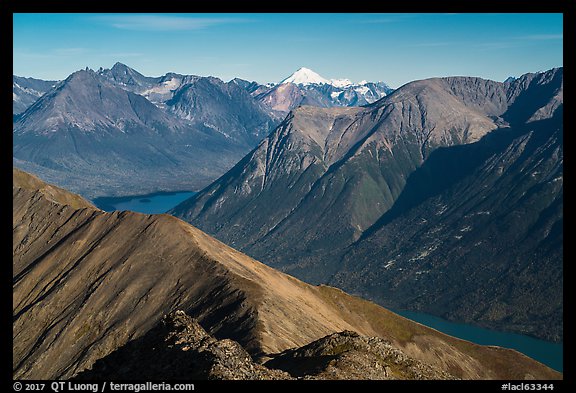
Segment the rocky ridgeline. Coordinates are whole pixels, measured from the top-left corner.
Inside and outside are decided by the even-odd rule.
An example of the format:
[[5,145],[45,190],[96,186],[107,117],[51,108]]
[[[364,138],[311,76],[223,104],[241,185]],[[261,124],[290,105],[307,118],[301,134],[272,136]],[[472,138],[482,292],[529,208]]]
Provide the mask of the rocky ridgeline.
[[76,379],[145,379],[150,380],[173,379],[207,379],[230,380],[267,380],[290,379],[290,375],[282,371],[269,369],[254,362],[249,354],[235,341],[228,339],[218,340],[206,332],[194,318],[179,310],[165,316],[160,324],[140,339],[131,342],[108,356],[97,361],[91,369],[79,374]]
[[197,321],[179,309],[165,316],[159,325],[140,339],[131,342],[108,356],[97,361],[92,368],[79,374],[76,380],[109,379],[121,380],[132,379],[160,380],[165,379],[252,380],[324,379],[331,380],[357,379],[376,380],[405,379],[457,379],[452,375],[411,358],[385,340],[377,337],[366,337],[350,331],[331,334],[302,347],[290,349],[274,356],[263,365],[256,363],[240,344],[230,339],[219,340],[207,333]]
[[287,371],[292,375],[306,379],[328,379],[332,380],[343,379],[387,380],[401,380],[458,379],[448,373],[411,358],[401,351],[393,347],[390,342],[381,338],[363,336],[351,331],[344,331],[326,336],[303,347],[285,351],[266,363],[268,367],[281,369]]

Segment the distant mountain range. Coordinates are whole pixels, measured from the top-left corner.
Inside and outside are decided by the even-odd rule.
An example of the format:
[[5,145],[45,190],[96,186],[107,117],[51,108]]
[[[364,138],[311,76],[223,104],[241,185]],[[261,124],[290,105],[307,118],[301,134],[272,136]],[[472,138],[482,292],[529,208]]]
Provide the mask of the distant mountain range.
[[[282,83],[278,85],[263,85],[238,79],[226,83],[217,78],[168,73],[160,77],[148,77],[121,63],[116,63],[111,69],[81,70],[58,82],[13,76],[14,145],[13,150],[13,164],[88,197],[143,194],[156,191],[197,190],[207,185],[231,167],[272,131],[287,114],[261,97],[273,95],[279,99],[278,86],[289,86],[323,106],[363,104],[367,99],[326,99],[322,94],[330,95],[338,89],[344,94],[346,89],[330,85]],[[311,100],[292,100],[287,109]]]
[[233,82],[226,83],[216,77],[203,77],[171,73],[155,78],[143,76],[134,70],[120,63],[116,63],[111,69],[98,70],[98,73],[114,84],[143,96],[159,107],[165,109],[170,113],[199,126],[211,128],[237,143],[252,147],[265,137],[273,127],[280,119],[264,106],[254,101],[248,92]]
[[[456,339],[401,317],[385,308],[416,310],[493,329],[516,332],[558,342],[563,341],[563,68],[527,74],[500,82],[471,77],[434,78],[411,82],[393,91],[382,82],[353,83],[346,79],[327,79],[304,67],[274,84],[170,73],[150,78],[119,62],[109,69],[76,71],[62,82],[13,77],[13,379],[263,379],[559,379],[563,375],[515,351]],[[133,195],[174,190],[201,190],[167,214],[147,215],[127,211],[103,212],[82,197]]]
[[[29,170],[62,186],[66,186],[88,197],[144,193],[161,190],[194,189],[203,186],[234,164],[251,146],[239,138],[233,139],[207,125],[182,119],[158,107],[142,96],[113,84],[93,71],[82,70],[73,74],[50,90],[18,117],[13,126],[13,157],[15,165]],[[237,122],[238,127],[227,130],[228,135],[242,132],[241,122]],[[273,125],[272,117],[268,117],[265,121]]]
[[308,68],[303,67],[277,84],[266,86],[259,86],[255,90],[253,85],[247,85],[256,99],[272,109],[285,114],[301,105],[308,105],[320,107],[345,107],[366,105],[375,102],[393,91],[389,86],[382,82],[377,83],[364,81],[355,84],[347,79],[337,79],[327,80]]
[[[279,127],[227,173],[193,197],[176,207],[172,213],[236,248],[276,268],[313,283],[329,283],[392,308],[420,310],[454,320],[472,322],[491,328],[520,332],[551,340],[562,341],[563,289],[563,212],[563,68],[525,75],[505,83],[470,77],[436,78],[409,83],[368,106],[351,108],[323,108],[304,106],[292,110]],[[313,83],[319,80],[311,74],[300,82]]]
[[236,379],[452,379],[550,380],[563,378],[561,374],[513,350],[490,346],[482,346],[454,338],[399,316],[377,305],[326,286],[312,286],[273,269],[227,246],[190,225],[170,215],[148,215],[130,212],[104,213],[80,197],[13,168],[13,378],[39,380],[74,379],[155,380]]

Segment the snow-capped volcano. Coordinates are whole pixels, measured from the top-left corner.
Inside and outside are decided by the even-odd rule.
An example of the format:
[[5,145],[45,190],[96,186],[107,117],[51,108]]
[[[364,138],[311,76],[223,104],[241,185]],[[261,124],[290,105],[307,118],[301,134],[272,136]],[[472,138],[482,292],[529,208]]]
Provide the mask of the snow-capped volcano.
[[322,84],[331,84],[331,82],[310,69],[301,66],[298,70],[288,77],[280,82],[280,84],[292,83],[299,85]]
[[392,92],[391,88],[383,82],[371,82],[363,81],[357,84],[345,78],[328,80],[309,68],[301,67],[293,74],[267,89],[259,88],[257,94],[251,93],[257,100],[273,110],[286,114],[295,107],[302,105],[308,105],[322,107],[360,106],[372,103]]
[[317,73],[310,69],[305,67],[302,67],[288,77],[283,80],[278,84],[292,83],[298,85],[308,85],[315,84],[319,85],[326,84],[331,85],[338,88],[342,88],[347,87],[354,84],[348,79],[331,79],[329,80],[321,76]]

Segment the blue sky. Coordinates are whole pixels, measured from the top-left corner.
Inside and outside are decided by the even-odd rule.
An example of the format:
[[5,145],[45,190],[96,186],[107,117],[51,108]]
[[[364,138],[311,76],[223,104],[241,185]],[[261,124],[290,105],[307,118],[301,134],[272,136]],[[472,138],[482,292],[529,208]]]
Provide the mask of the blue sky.
[[238,14],[49,14],[13,14],[13,71],[15,75],[51,80],[65,79],[71,72],[88,67],[94,69],[112,67],[117,60],[148,76],[159,76],[169,72],[218,77],[226,81],[236,77],[263,83],[280,81],[302,66],[312,69],[326,78],[347,78],[357,83],[362,80],[383,81],[396,88],[410,81],[432,77],[457,75],[476,76],[500,81],[510,76],[563,66],[563,15],[558,13],[482,14],[471,13],[459,14],[371,14],[349,13],[325,14]]

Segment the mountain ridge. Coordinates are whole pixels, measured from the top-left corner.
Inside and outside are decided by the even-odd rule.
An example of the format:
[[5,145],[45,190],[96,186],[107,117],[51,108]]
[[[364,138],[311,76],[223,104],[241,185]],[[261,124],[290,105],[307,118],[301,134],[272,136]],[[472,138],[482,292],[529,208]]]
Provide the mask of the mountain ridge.
[[[240,190],[250,190],[246,196],[241,191],[240,196],[245,199],[250,198],[250,194],[260,194],[256,190],[261,189],[268,178],[264,173],[271,173],[275,178],[289,177],[294,168],[312,177],[310,185],[300,191],[292,206],[285,208],[293,214],[298,203],[307,194],[312,198],[319,198],[333,183],[333,179],[349,167],[356,165],[354,161],[378,158],[376,165],[381,166],[379,157],[384,157],[402,154],[406,157],[408,172],[417,167],[427,154],[427,150],[434,147],[475,141],[483,134],[497,127],[493,120],[480,116],[475,110],[469,110],[445,93],[438,100],[437,88],[430,88],[435,95],[422,101],[417,97],[428,85],[414,83],[365,108],[334,108],[324,109],[304,106],[294,110],[277,129],[250,154],[258,163],[253,162],[248,165],[256,166],[257,170],[245,168],[241,171],[251,170],[249,186],[240,184],[247,184],[247,179],[222,178],[222,182],[233,181]],[[400,187],[387,184],[392,179],[395,183],[404,181],[393,179],[407,170],[395,167],[385,176],[375,174],[376,178],[357,179],[361,182],[376,183],[378,188],[383,188],[384,200],[393,200]],[[213,190],[207,188],[188,201],[173,209],[174,213],[187,220],[192,220],[194,215],[184,215],[185,206],[204,199],[208,201],[203,210],[205,215],[208,207],[214,211],[221,206],[214,202]],[[361,217],[346,217],[354,221],[343,225],[353,232],[357,231],[356,226],[370,225],[370,219],[364,213],[366,208],[359,206]],[[446,115],[451,113],[457,108],[469,116],[463,120],[452,120]],[[255,210],[236,198],[232,203],[239,206],[232,211]],[[433,112],[439,123],[425,122],[424,113]],[[365,205],[371,204],[378,212],[385,208],[376,198],[373,203],[366,201]],[[402,132],[409,132],[411,145],[404,145]],[[281,145],[289,149],[270,150],[270,146]],[[345,209],[333,208],[339,214],[349,214]],[[355,191],[351,186],[344,190],[349,195]],[[337,214],[324,211],[323,216],[331,217]],[[257,177],[262,178],[261,185],[255,187]],[[204,226],[211,233],[216,233],[212,227]],[[464,133],[452,131],[456,129],[465,129]],[[226,241],[234,241],[237,239],[225,237]],[[274,169],[268,169],[270,163],[274,164]],[[269,156],[277,151],[280,156]],[[270,202],[261,201],[262,206]],[[333,233],[323,237],[334,237]],[[250,238],[246,241],[255,244]],[[275,202],[271,202],[275,206],[279,205]]]
[[[454,298],[443,300],[443,310],[423,295],[409,292],[410,284],[423,286],[426,261],[431,260],[440,272],[443,268],[441,252],[455,254],[435,243],[451,244],[469,234],[464,227],[452,237],[419,234],[426,248],[395,237],[421,227],[417,221],[403,221],[407,227],[396,234],[385,231],[387,239],[396,239],[390,247],[382,238],[348,259],[343,254],[356,242],[363,241],[380,226],[385,226],[443,192],[451,204],[460,205],[450,194],[461,195],[462,200],[477,200],[477,195],[486,195],[481,187],[493,187],[495,195],[515,201],[521,207],[509,206],[513,213],[504,216],[506,224],[492,223],[490,234],[473,231],[475,237],[469,236],[470,259],[478,264],[468,263],[469,276],[481,266],[481,254],[474,254],[475,243],[491,244],[486,237],[501,234],[511,242],[519,240],[497,227],[519,228],[529,222],[534,233],[547,233],[551,224],[544,219],[537,221],[536,214],[549,214],[545,204],[552,203],[553,217],[561,220],[562,188],[546,185],[547,180],[535,170],[532,178],[520,172],[524,165],[535,168],[540,159],[558,169],[560,174],[551,177],[561,179],[562,163],[562,137],[563,68],[557,68],[541,73],[525,75],[509,83],[466,77],[435,78],[408,83],[370,106],[346,109],[301,107],[292,111],[275,131],[231,170],[195,196],[175,207],[171,212],[223,241],[276,268],[315,284],[330,283],[367,298],[378,299],[376,293],[387,292],[379,301],[390,307],[406,307],[446,317],[555,340],[561,340],[561,283],[555,278],[562,269],[562,254],[554,253],[539,267],[533,259],[516,260],[516,275],[530,283],[545,264],[549,296],[531,300],[539,307],[540,316],[530,315],[524,299],[536,296],[510,278],[515,300],[466,283],[466,277],[454,281],[464,287],[458,296],[469,297],[463,304],[474,318],[466,317],[464,308],[456,309]],[[410,255],[402,264],[424,265],[422,269],[410,269],[414,278],[402,279],[402,266],[395,260],[398,253]],[[481,217],[482,212],[497,210],[499,202],[488,196],[489,208],[479,203],[470,207],[474,212],[460,212]],[[542,205],[529,205],[518,190],[542,195]],[[405,298],[393,299],[392,287],[404,282]],[[499,310],[490,307],[482,295],[498,297]],[[479,185],[469,175],[475,171],[490,182]],[[434,216],[422,207],[421,214],[438,224],[443,215]],[[378,289],[379,277],[389,277],[390,289]],[[505,261],[494,255],[494,271],[501,269]],[[527,254],[535,244],[514,248]],[[485,314],[476,310],[472,300],[482,303]],[[503,278],[498,291],[507,294]],[[454,214],[455,225],[464,219]],[[394,249],[396,242],[407,249]],[[496,180],[504,173],[501,184]]]
[[17,115],[23,112],[40,97],[57,83],[57,81],[47,81],[39,79],[22,77],[13,75],[13,115]]
[[[228,169],[256,143],[268,127],[272,127],[275,121],[265,111],[253,112],[260,105],[256,103],[240,107],[239,114],[221,108],[218,116],[220,129],[202,119],[193,123],[154,104],[136,92],[149,88],[149,79],[136,72],[128,71],[128,67],[115,65],[117,81],[103,77],[105,70],[99,73],[89,70],[77,71],[56,86],[15,119],[13,126],[13,163],[90,198],[101,196],[138,194],[162,190],[198,189]],[[203,110],[210,112],[215,105],[206,105],[205,109],[195,111],[200,117]],[[240,94],[238,100],[255,101],[247,94]],[[131,90],[125,87],[126,82],[132,85]],[[125,83],[119,76],[127,76]]]
[[[513,350],[481,346],[447,336],[401,317],[374,304],[327,286],[314,287],[270,268],[232,249],[177,218],[167,215],[147,215],[129,212],[105,213],[89,206],[75,208],[68,205],[69,195],[56,195],[51,201],[28,185],[37,183],[21,171],[15,170],[13,181],[13,378],[52,379],[68,379],[92,367],[97,361],[152,331],[167,313],[183,309],[218,340],[235,339],[256,359],[309,343],[334,332],[348,330],[385,339],[407,356],[460,378],[474,379],[523,378],[551,379],[562,378],[560,374]],[[220,343],[231,350],[235,344]]]
[[[226,83],[218,78],[170,73],[157,77],[146,76],[124,64],[117,62],[109,69],[99,68],[96,72],[87,68],[73,73],[63,81],[55,82],[27,79],[13,76],[13,105],[28,103],[26,109],[13,115],[13,164],[92,199],[99,196],[118,196],[187,189],[199,190],[222,174],[261,141],[283,118],[296,101],[321,106],[342,106],[359,105],[355,93],[337,98],[329,96],[341,87],[310,85],[307,93],[295,84],[263,85],[234,79]],[[17,88],[18,81],[25,81],[30,91],[28,102]],[[379,97],[383,89],[367,82],[361,86]],[[269,94],[272,89],[288,89],[277,97]]]

